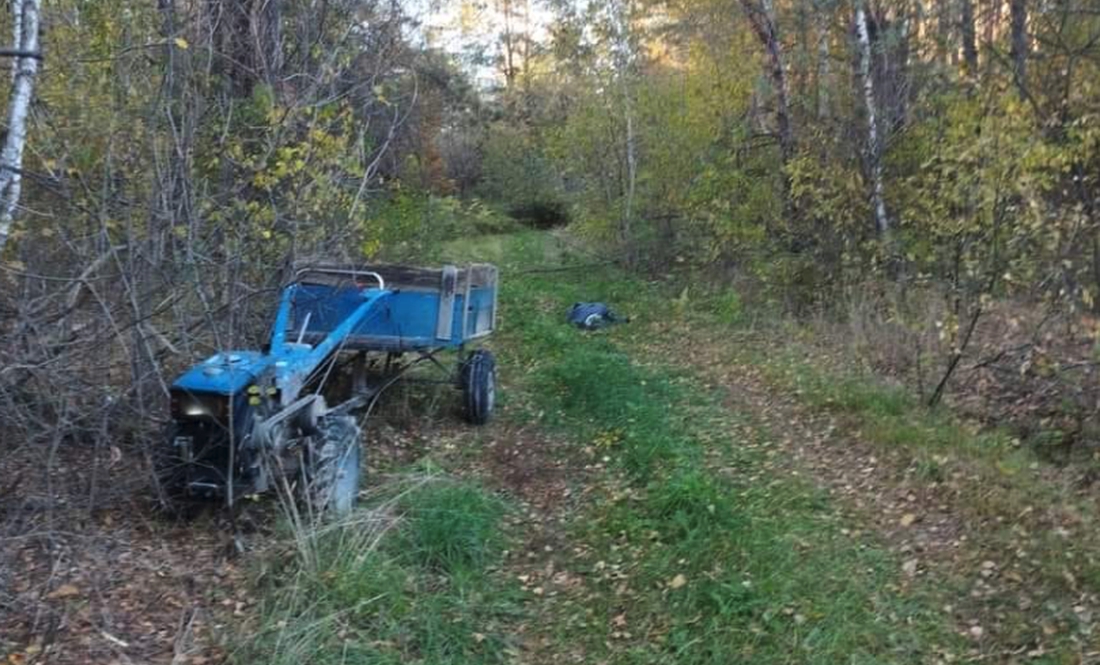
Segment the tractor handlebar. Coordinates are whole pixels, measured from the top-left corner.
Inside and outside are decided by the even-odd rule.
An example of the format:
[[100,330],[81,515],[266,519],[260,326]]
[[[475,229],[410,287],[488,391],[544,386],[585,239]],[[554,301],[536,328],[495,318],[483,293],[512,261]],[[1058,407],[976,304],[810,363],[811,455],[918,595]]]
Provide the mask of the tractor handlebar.
[[365,271],[350,269],[328,268],[316,268],[306,267],[298,270],[295,274],[295,281],[298,281],[303,274],[313,273],[350,276],[358,283],[358,277],[369,277],[377,281],[379,290],[385,290],[385,283],[384,279],[378,272],[372,271]]

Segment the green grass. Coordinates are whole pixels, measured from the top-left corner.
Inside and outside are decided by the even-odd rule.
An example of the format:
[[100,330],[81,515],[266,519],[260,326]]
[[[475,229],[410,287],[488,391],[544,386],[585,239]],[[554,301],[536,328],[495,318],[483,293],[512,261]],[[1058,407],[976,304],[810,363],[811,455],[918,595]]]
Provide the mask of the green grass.
[[677,427],[677,419],[654,405],[672,405],[678,403],[681,391],[664,376],[636,367],[628,357],[603,338],[593,338],[576,347],[565,357],[535,374],[532,386],[540,403],[552,408],[557,419],[584,437],[599,440],[604,447],[613,448],[617,458],[632,474],[644,479],[661,463],[686,454],[689,444]]
[[296,554],[267,557],[257,583],[261,604],[255,626],[247,627],[230,659],[240,663],[358,663],[387,664],[410,663],[475,664],[501,662],[510,638],[506,625],[516,605],[515,592],[492,577],[487,567],[499,558],[503,544],[499,523],[506,509],[501,501],[476,485],[439,477],[411,478],[404,483],[383,487],[391,495],[359,510],[343,523],[315,526],[316,531],[304,535],[312,540],[310,562]]
[[[806,483],[778,472],[769,462],[769,434],[728,410],[696,377],[651,355],[636,331],[673,313],[678,303],[662,294],[660,287],[609,269],[546,274],[522,272],[557,251],[546,248],[546,236],[521,238],[504,254],[515,270],[503,270],[504,329],[498,347],[512,387],[524,391],[531,400],[523,419],[535,417],[609,463],[592,499],[570,521],[571,542],[584,544],[572,565],[584,571],[589,582],[581,596],[547,601],[548,636],[563,652],[571,645],[582,645],[589,662],[644,663],[839,663],[930,662],[941,652],[958,650],[957,640],[935,602],[899,584],[900,563],[866,537],[854,539],[845,533],[828,498]],[[585,334],[568,327],[563,318],[570,302],[603,299],[635,318],[636,325]],[[725,297],[719,312],[727,326],[741,319],[739,301]],[[878,405],[887,413],[898,409],[887,400]]]
[[409,517],[401,529],[396,550],[426,569],[451,575],[475,572],[492,562],[500,551],[502,542],[499,523],[505,509],[501,501],[478,487],[467,484],[449,482],[432,484],[403,498],[400,503],[401,511]]
[[[531,644],[543,660],[581,658],[583,662],[709,664],[744,663],[926,663],[993,653],[961,637],[944,605],[976,606],[967,599],[973,580],[950,572],[937,579],[911,579],[879,539],[784,462],[777,437],[757,414],[733,412],[708,368],[750,367],[813,409],[828,412],[869,442],[911,455],[918,479],[941,483],[973,471],[958,461],[992,460],[969,506],[984,524],[1018,513],[1023,504],[1056,500],[1060,495],[1042,489],[1020,494],[1033,460],[1001,432],[977,432],[942,411],[928,412],[913,397],[869,377],[826,368],[778,335],[766,345],[740,334],[748,317],[736,296],[689,293],[601,266],[543,232],[451,242],[442,252],[449,260],[492,260],[502,267],[501,330],[492,342],[504,380],[504,428],[540,428],[567,442],[565,469],[584,467],[585,484],[552,519],[567,547],[542,560],[501,556],[527,535],[523,519],[503,519],[514,509],[475,482],[449,479],[384,487],[374,509],[318,537],[316,566],[290,562],[262,574],[263,609],[254,637],[236,652],[236,662],[457,663],[525,662]],[[563,320],[571,302],[600,299],[633,318],[632,324],[594,333],[576,331]],[[1051,531],[1018,536],[1007,525],[980,544],[991,552],[1014,552],[1023,547],[1053,559],[1067,542]],[[549,564],[579,583],[533,595],[518,587],[515,566]],[[1005,597],[996,621],[1017,622],[1029,641],[1041,629]],[[1059,562],[1039,569],[1035,582],[1056,591],[1066,567]],[[1058,626],[1074,627],[1068,609],[1043,611]],[[713,341],[694,348],[687,326],[706,332]],[[1094,583],[1095,567],[1086,567],[1076,583]],[[461,469],[472,452],[453,453]]]
[[[792,394],[813,413],[829,414],[837,427],[835,446],[843,446],[854,437],[891,455],[899,469],[910,467],[914,481],[924,483],[951,502],[958,519],[967,526],[966,545],[954,554],[954,570],[941,570],[927,589],[960,611],[998,626],[997,646],[991,641],[982,646],[989,654],[1042,643],[1048,657],[1034,662],[1069,662],[1082,651],[1080,635],[1094,629],[1070,615],[1083,589],[1100,589],[1100,561],[1094,553],[1100,548],[1099,518],[1093,497],[1075,482],[1082,474],[1049,464],[1040,446],[1030,445],[1005,427],[981,425],[963,420],[946,407],[930,409],[914,395],[866,371],[842,367],[860,367],[855,357],[839,363],[834,350],[808,339],[812,330],[790,321],[773,322],[771,331],[735,331],[732,341],[718,350],[730,365],[755,368],[776,394]],[[972,596],[974,571],[984,560],[1008,561],[1016,578],[994,584],[984,599]],[[714,325],[714,315],[694,312],[704,325]],[[1017,603],[1022,596],[1030,599],[1027,605]]]

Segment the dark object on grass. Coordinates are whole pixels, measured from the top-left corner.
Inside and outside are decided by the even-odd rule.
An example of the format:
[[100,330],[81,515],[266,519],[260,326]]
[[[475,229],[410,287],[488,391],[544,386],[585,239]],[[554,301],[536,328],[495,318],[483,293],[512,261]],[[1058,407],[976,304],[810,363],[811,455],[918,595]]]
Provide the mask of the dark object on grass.
[[568,321],[579,328],[587,330],[597,330],[618,323],[629,322],[629,317],[621,317],[612,311],[606,304],[598,302],[579,302],[572,306],[568,315]]

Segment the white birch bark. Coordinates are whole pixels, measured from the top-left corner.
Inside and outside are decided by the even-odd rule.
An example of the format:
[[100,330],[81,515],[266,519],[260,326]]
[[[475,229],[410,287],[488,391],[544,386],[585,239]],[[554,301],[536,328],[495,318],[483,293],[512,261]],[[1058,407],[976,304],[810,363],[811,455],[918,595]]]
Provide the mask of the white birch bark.
[[39,37],[39,23],[41,8],[41,0],[13,0],[13,47],[18,53],[13,59],[13,84],[9,109],[7,134],[0,156],[0,251],[2,251],[10,234],[20,197],[22,160],[27,133],[27,119],[33,95],[34,82],[38,67]]
[[869,167],[871,178],[871,197],[876,229],[881,236],[887,235],[891,229],[884,201],[880,130],[878,124],[878,112],[874,86],[874,75],[872,69],[872,54],[868,21],[863,0],[856,2],[856,17],[858,37],[860,48],[860,75],[862,79],[868,123],[868,143],[867,148]]

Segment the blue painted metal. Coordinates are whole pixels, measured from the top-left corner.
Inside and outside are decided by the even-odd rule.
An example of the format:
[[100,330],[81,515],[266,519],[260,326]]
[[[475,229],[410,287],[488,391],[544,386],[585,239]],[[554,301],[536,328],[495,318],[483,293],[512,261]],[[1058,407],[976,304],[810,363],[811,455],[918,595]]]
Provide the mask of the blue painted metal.
[[[173,388],[196,392],[232,394],[245,390],[265,372],[272,371],[284,405],[295,399],[310,375],[336,350],[359,350],[391,352],[426,351],[457,347],[492,330],[496,304],[496,285],[471,288],[454,294],[450,336],[443,339],[437,336],[441,302],[452,302],[442,299],[441,289],[420,288],[396,289],[363,288],[354,284],[336,286],[301,281],[287,286],[282,293],[272,332],[269,352],[239,351],[219,353],[184,374],[173,384]],[[306,328],[300,344],[296,342],[304,324]]]
[[496,287],[492,288],[475,288],[470,291],[469,303],[461,303],[467,308],[466,327],[462,334],[464,340],[468,340],[483,336],[492,330],[495,324],[495,312],[497,301]]
[[290,319],[290,313],[292,309],[295,295],[299,287],[297,284],[290,284],[283,292],[273,329],[271,343],[271,349],[274,353],[283,347],[287,330],[287,324]]
[[[495,294],[493,288],[477,288],[470,291],[469,304],[464,294],[457,294],[454,299],[454,314],[449,339],[436,338],[436,327],[440,304],[440,294],[434,291],[418,290],[396,290],[380,305],[378,315],[365,319],[351,330],[346,343],[346,349],[390,351],[411,351],[458,347],[476,337],[480,320],[482,330],[491,327],[492,310],[495,305]],[[306,341],[315,341],[322,338],[341,324],[356,305],[357,289],[346,287],[340,288],[316,284],[302,284],[297,291],[290,324],[291,330],[298,330],[308,314],[309,318]]]
[[[426,352],[455,347],[491,333],[496,321],[496,270],[491,266],[479,266],[477,277],[471,267],[459,281],[457,268],[447,267],[440,271],[394,267],[400,278],[392,288],[381,288],[382,276],[368,271],[334,268],[314,270],[319,278],[289,284],[281,295],[267,352],[229,351],[216,354],[183,374],[173,384],[174,439],[169,443],[186,464],[189,486],[208,493],[240,484],[242,492],[266,486],[266,477],[249,444],[235,450],[237,442],[267,441],[265,437],[252,437],[259,426],[306,413],[303,406],[318,402],[300,399],[303,388],[341,351]],[[360,280],[364,276],[377,278],[379,287],[364,288]],[[214,404],[208,411],[188,412],[194,404]]]
[[[274,360],[276,386],[281,396],[281,401],[285,405],[297,398],[302,387],[313,371],[321,365],[330,354],[343,346],[353,330],[376,317],[380,313],[376,306],[392,297],[392,291],[376,289],[365,290],[355,289],[354,309],[332,329],[327,331],[319,343],[311,346],[285,343],[286,330],[285,325],[281,328],[278,319],[273,335],[271,356]],[[286,291],[299,290],[292,285]],[[312,316],[308,322],[312,324]]]
[[256,379],[272,363],[272,358],[255,351],[231,351],[216,354],[186,372],[173,383],[172,388],[192,392],[201,392],[228,395],[242,391]]

